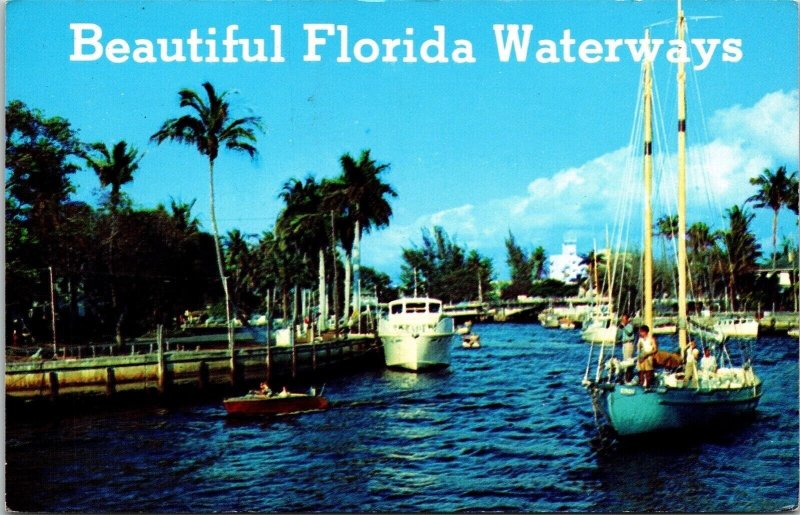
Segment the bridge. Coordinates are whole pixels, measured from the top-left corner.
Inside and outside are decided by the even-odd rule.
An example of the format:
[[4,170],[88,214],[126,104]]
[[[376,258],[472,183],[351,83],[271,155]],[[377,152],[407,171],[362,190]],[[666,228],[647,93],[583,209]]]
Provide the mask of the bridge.
[[592,304],[596,302],[607,303],[608,297],[520,297],[514,300],[508,300],[488,302],[469,302],[446,305],[442,308],[445,314],[455,319],[459,323],[469,320],[486,322],[529,321],[545,308],[552,306],[576,306]]

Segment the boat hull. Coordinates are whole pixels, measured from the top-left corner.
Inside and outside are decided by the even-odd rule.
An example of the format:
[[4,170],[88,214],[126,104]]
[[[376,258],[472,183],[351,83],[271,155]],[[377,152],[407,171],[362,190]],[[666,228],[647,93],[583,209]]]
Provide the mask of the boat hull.
[[733,338],[757,338],[759,330],[759,325],[758,321],[753,320],[749,321],[741,321],[726,323],[724,322],[715,324],[715,329],[726,337]]
[[450,365],[453,334],[435,334],[431,335],[421,334],[417,335],[404,334],[400,335],[385,335],[381,336],[384,349],[385,361],[387,367],[403,369],[413,371],[420,371],[447,367]]
[[326,398],[319,396],[295,395],[287,397],[268,397],[253,395],[224,399],[224,406],[228,414],[245,416],[260,415],[273,415],[325,410],[329,408],[329,403]]
[[613,326],[609,327],[594,327],[590,326],[583,329],[581,333],[581,336],[584,341],[588,343],[612,343],[616,340],[617,334],[617,328]]
[[761,396],[761,382],[753,386],[726,389],[698,390],[690,388],[669,388],[663,387],[646,390],[640,386],[616,385],[604,385],[600,387],[594,387],[599,407],[609,424],[619,436],[629,436],[708,425],[754,413]]

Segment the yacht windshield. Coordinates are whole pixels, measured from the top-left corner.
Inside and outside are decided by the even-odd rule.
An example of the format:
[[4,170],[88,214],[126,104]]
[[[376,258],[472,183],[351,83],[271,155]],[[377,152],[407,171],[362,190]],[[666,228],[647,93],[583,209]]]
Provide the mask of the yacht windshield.
[[426,303],[407,303],[406,306],[406,313],[426,313]]

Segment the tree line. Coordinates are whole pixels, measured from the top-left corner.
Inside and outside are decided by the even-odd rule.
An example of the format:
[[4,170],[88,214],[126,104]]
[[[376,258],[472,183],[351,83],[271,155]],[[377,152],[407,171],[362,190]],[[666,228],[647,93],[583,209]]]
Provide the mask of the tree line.
[[[203,231],[192,212],[196,201],[172,200],[153,209],[135,208],[124,187],[134,180],[143,154],[124,140],[112,143],[82,141],[76,128],[61,116],[50,117],[18,100],[9,101],[6,111],[6,279],[7,339],[13,343],[24,335],[39,341],[50,341],[50,291],[54,292],[57,333],[63,342],[78,342],[115,335],[116,341],[151,330],[158,323],[172,324],[187,310],[203,310],[209,305],[213,314],[224,316],[231,345],[235,318],[245,322],[252,312],[263,312],[268,302],[276,299],[275,316],[289,317],[294,294],[317,283],[322,328],[332,315],[335,321],[361,311],[362,286],[385,302],[396,293],[387,274],[360,265],[360,250],[362,235],[387,226],[392,215],[390,200],[398,195],[383,178],[391,165],[377,162],[366,149],[355,157],[346,152],[339,161],[340,174],[332,179],[289,179],[279,195],[284,205],[272,229],[257,237],[234,230],[220,236],[216,217],[215,164],[222,153],[243,153],[256,158],[258,137],[263,131],[260,116],[234,117],[227,92],[219,92],[207,81],[200,91],[181,89],[178,93],[179,116],[165,120],[149,140],[155,144],[176,143],[186,145],[208,160],[210,233]],[[74,199],[73,174],[85,168],[95,171],[103,191],[97,206]]]
[[[224,153],[241,153],[255,159],[263,126],[260,116],[235,117],[228,92],[219,92],[207,81],[200,91],[182,89],[178,91],[177,116],[165,120],[149,139],[155,145],[175,143],[189,147],[207,159],[211,232],[204,231],[193,213],[195,203],[172,198],[154,208],[136,208],[124,188],[134,180],[144,154],[126,141],[85,143],[67,119],[46,114],[15,99],[6,107],[6,277],[7,341],[13,341],[13,333],[29,334],[41,342],[50,340],[50,289],[55,293],[57,332],[63,340],[76,342],[113,336],[119,341],[149,331],[158,323],[170,324],[186,310],[202,310],[211,305],[213,314],[226,321],[231,343],[235,318],[243,321],[273,304],[275,315],[288,319],[294,312],[295,295],[302,291],[315,306],[322,329],[350,322],[362,312],[363,289],[384,303],[401,294],[427,295],[451,303],[515,298],[519,296],[568,296],[583,290],[604,292],[612,270],[620,275],[614,291],[630,305],[641,297],[640,253],[634,249],[608,263],[606,255],[591,252],[581,257],[587,271],[577,284],[568,285],[547,278],[547,256],[542,246],[527,251],[510,232],[505,242],[510,281],[497,281],[492,260],[447,234],[443,227],[422,230],[421,241],[401,250],[402,268],[398,287],[384,273],[361,265],[361,242],[364,234],[387,227],[392,216],[391,202],[398,194],[386,180],[391,164],[377,161],[369,150],[340,156],[337,176],[319,180],[312,176],[286,180],[279,195],[282,207],[272,229],[254,236],[235,229],[221,236],[216,220],[215,164]],[[757,192],[744,204],[726,210],[727,228],[716,232],[700,221],[687,230],[691,291],[696,299],[729,299],[729,308],[765,306],[792,308],[792,296],[778,284],[777,276],[757,273],[761,267],[797,269],[796,245],[789,239],[777,244],[778,217],[785,208],[798,214],[798,177],[784,166],[750,179]],[[75,199],[74,174],[83,168],[97,174],[103,192],[96,206]],[[772,212],[772,251],[766,261],[752,229],[754,215],[746,204]],[[674,265],[667,251],[655,263],[655,292],[661,296],[674,296]],[[678,235],[676,217],[661,217],[654,227],[666,250]]]

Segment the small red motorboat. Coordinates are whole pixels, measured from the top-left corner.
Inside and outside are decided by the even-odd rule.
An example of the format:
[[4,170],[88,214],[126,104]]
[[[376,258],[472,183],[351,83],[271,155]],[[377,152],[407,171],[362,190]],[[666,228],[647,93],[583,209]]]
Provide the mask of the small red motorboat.
[[320,394],[316,395],[293,393],[268,394],[257,392],[251,392],[244,396],[227,398],[223,402],[228,415],[274,415],[321,411],[329,408],[329,401]]

